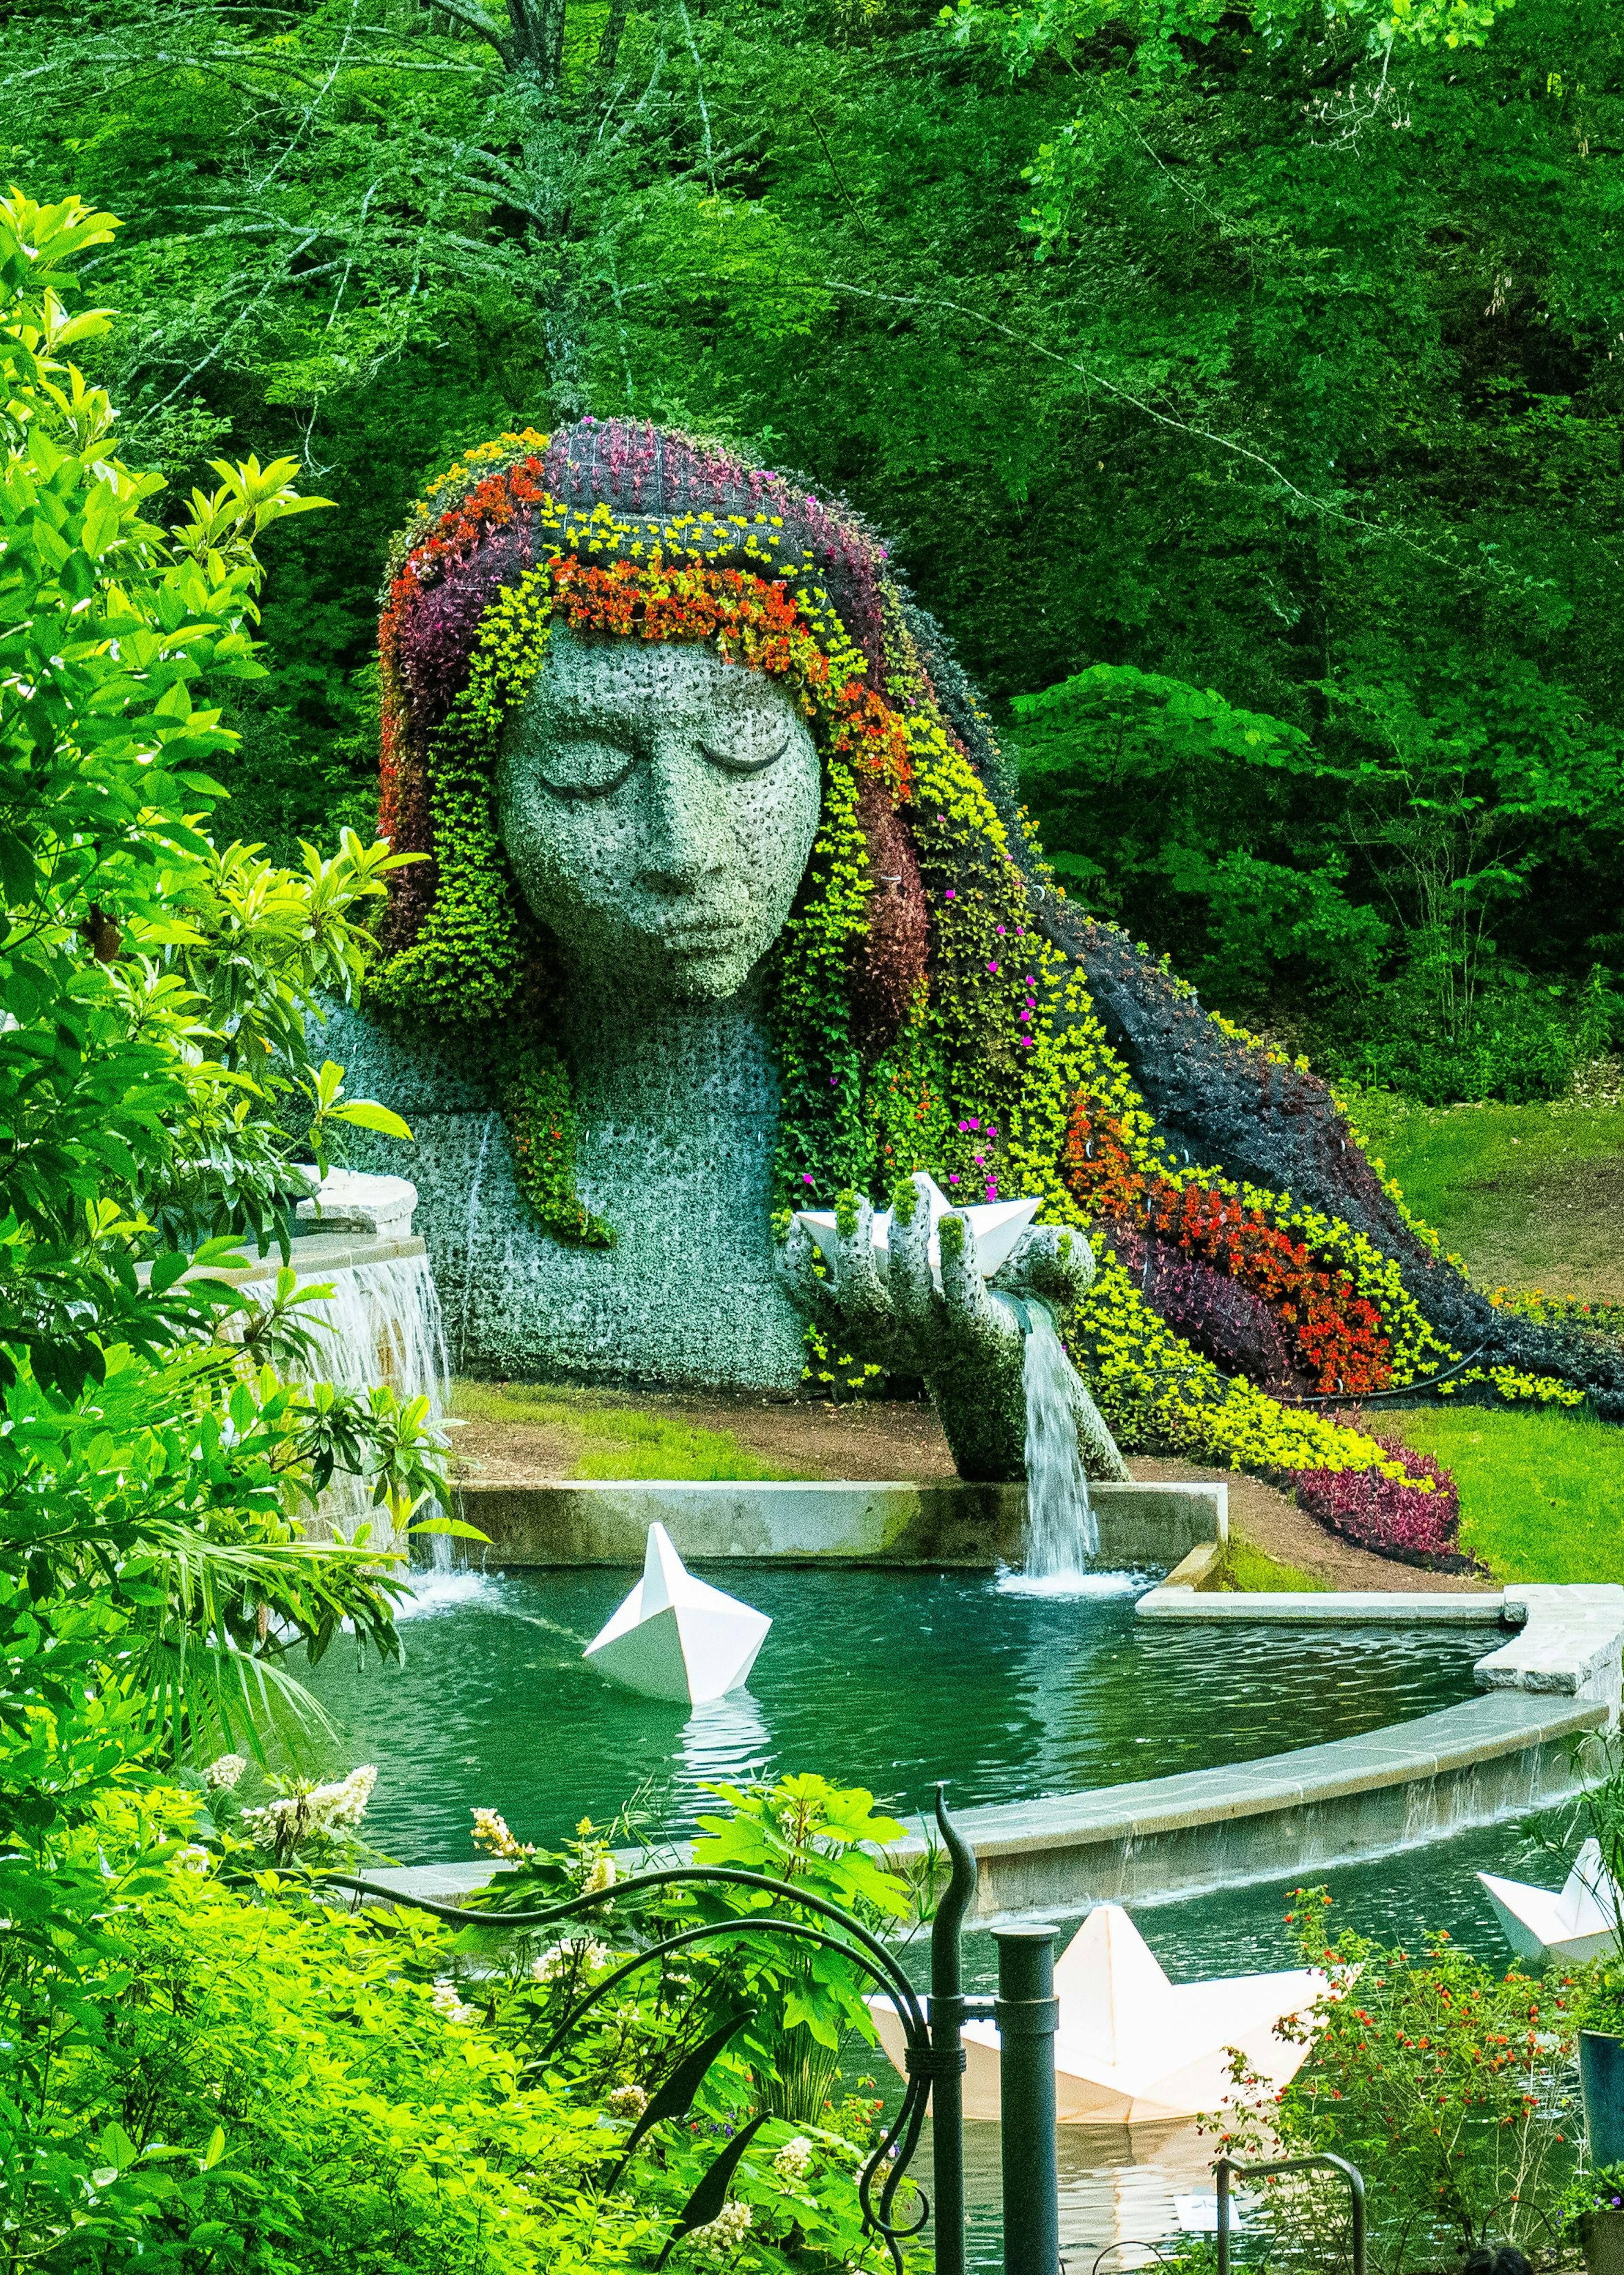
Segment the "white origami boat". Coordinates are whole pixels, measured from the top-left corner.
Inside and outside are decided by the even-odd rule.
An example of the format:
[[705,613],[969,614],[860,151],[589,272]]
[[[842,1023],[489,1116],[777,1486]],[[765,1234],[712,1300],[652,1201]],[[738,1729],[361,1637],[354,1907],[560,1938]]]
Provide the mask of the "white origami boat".
[[695,1705],[721,1697],[744,1685],[772,1621],[769,1617],[693,1576],[687,1570],[661,1524],[655,1523],[647,1531],[644,1576],[582,1654],[586,1661],[609,1680],[644,1695]]
[[1591,1838],[1582,1846],[1561,1891],[1552,1892],[1481,1872],[1477,1875],[1514,1953],[1541,1965],[1553,1960],[1581,1961],[1598,1956],[1614,1944],[1619,1892],[1602,1863],[1598,1842]]
[[[1253,2069],[1277,2089],[1288,2082],[1306,2058],[1309,2046],[1275,2037],[1277,2022],[1304,2011],[1329,1988],[1326,1976],[1314,1970],[1295,1970],[1173,1985],[1123,1908],[1104,1904],[1093,1910],[1056,1964],[1054,1979],[1060,2010],[1055,2051],[1058,2122],[1070,2125],[1114,2127],[1161,2123],[1216,2110],[1232,2087],[1229,2048],[1238,2049]],[[995,2024],[972,2021],[963,2028],[967,2056],[963,2105],[967,2118],[995,2120],[1000,2116],[1000,2063]],[[903,2070],[905,2039],[892,2002],[877,1998],[869,2001],[886,2053]]]
[[[978,1266],[984,1278],[990,1278],[1001,1268],[1042,1206],[1041,1197],[964,1206],[943,1193],[932,1178],[922,1177],[930,1213],[929,1263],[936,1286],[941,1287],[940,1222],[949,1213],[964,1217],[975,1241]],[[835,1261],[839,1237],[835,1212],[800,1211],[796,1213],[827,1261]],[[872,1216],[872,1238],[877,1263],[883,1276],[888,1270],[891,1213],[888,1211]]]

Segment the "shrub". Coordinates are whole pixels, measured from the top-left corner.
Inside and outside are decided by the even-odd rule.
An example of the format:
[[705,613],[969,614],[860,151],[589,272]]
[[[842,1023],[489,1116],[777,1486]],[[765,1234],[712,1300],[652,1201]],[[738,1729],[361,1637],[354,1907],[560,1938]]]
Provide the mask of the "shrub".
[[1401,997],[1394,1003],[1392,1024],[1355,1045],[1327,1048],[1321,1056],[1332,1077],[1395,1091],[1429,1106],[1488,1100],[1525,1104],[1550,1100],[1564,1094],[1580,1054],[1580,1037],[1574,1014],[1549,991],[1530,989],[1523,994],[1501,989],[1481,1000],[1470,1013],[1446,1024]]
[[[1537,1979],[1513,1969],[1501,1976],[1456,1947],[1443,1931],[1425,1938],[1419,1955],[1348,1934],[1328,1940],[1325,1890],[1295,1891],[1288,1921],[1295,1930],[1304,1961],[1327,1974],[1329,1991],[1289,2033],[1312,2034],[1312,2052],[1295,2079],[1277,2095],[1241,2071],[1234,2097],[1217,2119],[1226,2148],[1245,2159],[1333,2151],[1356,2165],[1366,2182],[1370,2264],[1385,2275],[1440,2267],[1491,2235],[1531,2251],[1555,2243],[1582,2127],[1569,2075],[1592,1986],[1591,1970],[1558,1970]],[[1346,2190],[1317,2176],[1265,2190],[1250,2223],[1272,2266],[1344,2265]]]
[[[470,1940],[404,1911],[336,1909],[264,1871],[233,1887],[227,1878],[244,1853],[192,1845],[186,1797],[157,1794],[140,1823],[126,1812],[102,1816],[106,1912],[97,1940],[68,1968],[41,1952],[9,1951],[0,1968],[0,2037],[34,2050],[0,2092],[0,2124],[20,2177],[6,2262],[63,2271],[151,2269],[194,2275],[555,2275],[653,2264],[685,2202],[754,2098],[738,2066],[719,2067],[691,2114],[656,2127],[613,2194],[604,2188],[649,2090],[705,2033],[727,1971],[692,1959],[681,1974],[634,1984],[595,2026],[548,2053],[559,2015],[611,1962],[608,1948],[583,1941],[563,1969],[487,1958],[459,1982]],[[803,2120],[769,2118],[733,2175],[728,2226],[744,2271],[880,2269],[886,2254],[864,2231],[855,2179],[879,2105],[858,2095]],[[752,1976],[766,2022],[770,1981]],[[704,2264],[703,2238],[684,2253]]]
[[1473,1568],[1472,1560],[1461,1553],[1459,1544],[1460,1496],[1454,1478],[1431,1455],[1414,1452],[1394,1432],[1371,1429],[1367,1421],[1356,1414],[1339,1414],[1336,1418],[1347,1425],[1363,1427],[1376,1443],[1404,1462],[1409,1477],[1393,1478],[1376,1470],[1313,1470],[1296,1472],[1294,1481],[1298,1503],[1328,1528],[1361,1546],[1397,1561],[1446,1569]]

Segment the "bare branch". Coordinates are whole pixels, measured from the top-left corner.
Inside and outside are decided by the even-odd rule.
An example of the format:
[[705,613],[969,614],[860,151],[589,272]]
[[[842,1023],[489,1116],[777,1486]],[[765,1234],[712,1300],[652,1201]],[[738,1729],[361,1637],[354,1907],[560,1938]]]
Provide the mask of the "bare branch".
[[517,51],[510,30],[506,34],[479,7],[470,4],[470,0],[432,0],[436,11],[449,17],[488,42],[500,56],[505,69],[511,71],[517,67]]
[[685,0],[678,0],[679,11],[687,43],[695,71],[697,100],[702,125],[704,158],[712,196],[715,197],[716,190],[710,123],[705,92],[703,70]]

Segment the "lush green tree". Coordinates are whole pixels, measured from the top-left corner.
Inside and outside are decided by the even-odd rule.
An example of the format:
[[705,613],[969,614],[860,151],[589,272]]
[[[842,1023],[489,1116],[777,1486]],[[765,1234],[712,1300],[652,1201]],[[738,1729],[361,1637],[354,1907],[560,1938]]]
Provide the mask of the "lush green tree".
[[110,236],[110,220],[72,201],[43,209],[18,195],[0,202],[0,396],[6,455],[0,496],[0,873],[5,896],[0,1054],[0,1836],[38,1845],[145,1756],[255,1733],[267,1708],[306,1709],[280,1663],[295,1644],[319,1654],[346,1619],[391,1651],[390,1587],[368,1549],[303,1539],[296,1518],[336,1464],[359,1472],[401,1523],[436,1481],[423,1408],[288,1386],[273,1362],[291,1356],[319,1370],[320,1327],[285,1267],[265,1309],[206,1268],[235,1254],[244,1236],[286,1240],[306,1149],[323,1165],[347,1122],[405,1132],[387,1109],[342,1098],[342,1069],[311,1062],[305,1019],[315,987],[351,988],[360,968],[356,905],[378,890],[391,855],[355,841],[296,878],[200,836],[194,815],[222,795],[203,768],[230,741],[207,695],[223,678],[253,673],[258,533],[298,506],[286,465],[232,467],[173,532],[144,518],[160,480],[131,472],[117,456],[110,405],[64,356],[106,320],[68,311],[70,261]]
[[279,529],[268,677],[237,699],[245,753],[228,778],[253,836],[361,820],[371,763],[370,601],[387,533],[434,469],[480,435],[591,409],[690,422],[802,467],[899,532],[908,573],[1000,701],[1107,666],[1176,683],[1308,737],[1311,767],[1182,751],[1178,828],[1152,860],[1142,807],[1127,828],[1093,758],[1063,800],[1095,901],[1196,971],[1214,1001],[1355,1047],[1385,1011],[1459,1025],[1484,986],[1561,987],[1624,967],[1612,875],[1619,853],[1620,259],[1608,178],[1624,97],[1624,34],[1603,0],[1158,6],[1072,0],[938,11],[931,0],[670,0],[271,7],[9,0],[0,136],[39,178],[89,187],[131,217],[102,287],[130,313],[97,356],[154,462],[181,474],[238,427],[299,451],[344,510]]

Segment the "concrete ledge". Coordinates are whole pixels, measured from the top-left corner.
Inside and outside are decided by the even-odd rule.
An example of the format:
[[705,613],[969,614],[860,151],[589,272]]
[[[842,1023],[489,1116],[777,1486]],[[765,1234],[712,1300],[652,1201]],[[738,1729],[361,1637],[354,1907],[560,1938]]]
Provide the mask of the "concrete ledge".
[[[464,1560],[516,1568],[641,1562],[648,1524],[661,1521],[684,1558],[984,1568],[1020,1561],[1026,1491],[1022,1485],[784,1482],[542,1481],[517,1486],[465,1479],[457,1485],[458,1515],[489,1537],[490,1548],[458,1542]],[[1098,1484],[1089,1488],[1101,1531],[1099,1564],[1107,1568],[1177,1566],[1195,1547],[1227,1539],[1227,1485],[1221,1484]]]
[[[301,1281],[320,1281],[337,1270],[426,1255],[426,1242],[412,1234],[378,1236],[360,1231],[340,1231],[298,1236],[292,1241],[290,1261]],[[263,1258],[252,1258],[246,1267],[230,1270],[211,1267],[202,1272],[182,1274],[183,1280],[197,1277],[221,1279],[235,1286],[275,1280],[283,1265],[279,1251]],[[138,1280],[145,1286],[151,1267],[145,1265],[138,1267]]]
[[1624,1587],[1608,1584],[1514,1584],[1500,1593],[1366,1591],[1201,1594],[1175,1576],[1140,1599],[1136,1610],[1140,1617],[1319,1624],[1356,1621],[1389,1624],[1490,1624],[1517,1627],[1522,1632],[1477,1662],[1475,1673],[1478,1688],[1598,1701],[1606,1710],[1609,1728],[1619,1723],[1624,1654]]
[[[474,1893],[487,1886],[493,1878],[510,1871],[510,1866],[495,1859],[487,1858],[465,1863],[442,1863],[414,1867],[358,1868],[355,1875],[405,1896],[417,1896],[448,1904],[461,1904]],[[366,1898],[366,1902],[381,1901],[377,1898]]]
[[[293,1241],[291,1262],[302,1281],[319,1281],[341,1269],[389,1262],[427,1254],[425,1241],[413,1235],[374,1235],[360,1231],[340,1231],[301,1236]],[[219,1275],[239,1283],[275,1278],[282,1264],[279,1254],[255,1260],[249,1270]]]
[[[968,1810],[955,1819],[978,1857],[978,1917],[984,1920],[1035,1912],[1080,1912],[1099,1902],[1145,1903],[1331,1867],[1445,1838],[1466,1828],[1551,1806],[1571,1797],[1603,1770],[1586,1742],[1608,1719],[1604,1703],[1493,1692],[1454,1708],[1357,1737],[1217,1769],[1036,1802]],[[931,1844],[919,1839],[899,1852],[899,1862],[924,1856]]]
[[1507,1599],[1500,1593],[1371,1591],[1267,1591],[1204,1594],[1198,1605],[1190,1601],[1188,1591],[1174,1594],[1175,1575],[1169,1574],[1167,1580],[1139,1599],[1136,1609],[1140,1617],[1310,1623],[1343,1623],[1497,1625],[1505,1619]]
[[1226,1541],[1215,1539],[1193,1547],[1152,1593],[1159,1595],[1170,1591],[1216,1591],[1221,1588],[1226,1560]]
[[1479,1685],[1491,1689],[1507,1689],[1601,1701],[1609,1708],[1611,1719],[1616,1723],[1620,1700],[1620,1653],[1624,1647],[1624,1587],[1614,1585],[1518,1584],[1507,1588],[1505,1600],[1507,1618],[1521,1623],[1521,1634],[1478,1663],[1475,1673]]
[[[954,1820],[977,1854],[978,1881],[975,1916],[983,1923],[1023,1914],[1080,1913],[1104,1901],[1140,1905],[1324,1870],[1416,1846],[1568,1800],[1606,1767],[1592,1736],[1608,1719],[1604,1703],[1498,1692],[1364,1735],[1235,1765],[1078,1794],[957,1811]],[[399,1892],[458,1904],[502,1868],[488,1860],[372,1871],[366,1877]],[[934,1849],[929,1837],[909,1840],[891,1854],[897,1866],[919,1862]]]

